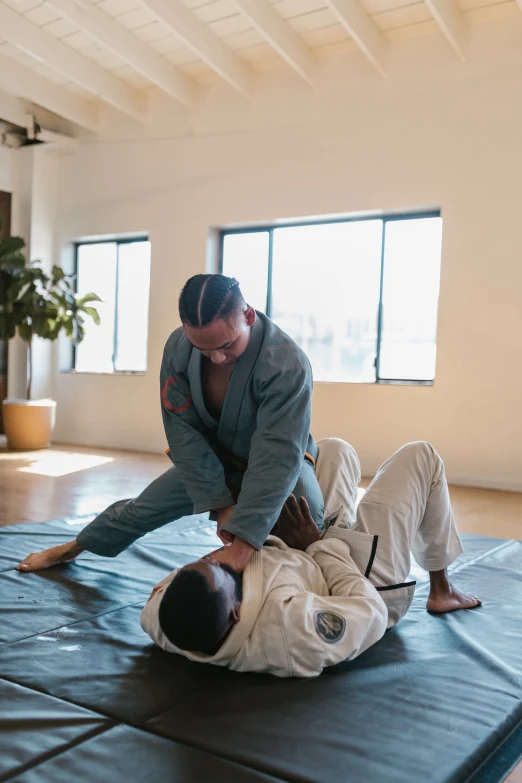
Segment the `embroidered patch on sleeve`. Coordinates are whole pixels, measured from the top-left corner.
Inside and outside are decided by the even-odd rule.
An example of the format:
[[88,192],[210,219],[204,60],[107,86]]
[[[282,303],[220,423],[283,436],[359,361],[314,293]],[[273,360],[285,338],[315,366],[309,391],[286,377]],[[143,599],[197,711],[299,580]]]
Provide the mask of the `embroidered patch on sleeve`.
[[181,406],[176,406],[169,404],[167,398],[167,394],[169,386],[176,383],[176,378],[171,377],[166,380],[164,385],[161,391],[161,396],[164,407],[169,411],[175,413],[180,413],[184,412],[191,406],[192,402],[192,398],[188,397]]
[[346,620],[342,617],[332,612],[318,611],[314,612],[314,625],[317,633],[323,641],[329,644],[333,644],[339,641],[344,634],[346,627]]

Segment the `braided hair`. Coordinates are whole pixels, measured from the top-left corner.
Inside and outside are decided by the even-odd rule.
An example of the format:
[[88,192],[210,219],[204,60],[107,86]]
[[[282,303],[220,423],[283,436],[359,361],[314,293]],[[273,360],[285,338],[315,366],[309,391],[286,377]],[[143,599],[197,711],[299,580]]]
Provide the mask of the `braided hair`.
[[203,327],[218,319],[225,319],[245,303],[237,279],[218,274],[198,274],[189,279],[182,290],[179,299],[179,313],[182,322],[194,327]]

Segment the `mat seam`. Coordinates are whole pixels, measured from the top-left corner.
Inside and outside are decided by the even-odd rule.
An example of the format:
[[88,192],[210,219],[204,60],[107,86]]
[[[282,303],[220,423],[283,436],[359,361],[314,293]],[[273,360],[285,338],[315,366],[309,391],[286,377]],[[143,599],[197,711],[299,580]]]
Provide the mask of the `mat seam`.
[[91,739],[102,734],[118,725],[118,724],[108,726],[104,726],[93,729],[80,739],[70,741],[55,752],[49,751],[41,757],[38,761],[28,762],[22,765],[12,773],[8,772],[0,778],[3,783],[14,779],[32,769],[34,769],[47,762],[78,746]]
[[283,777],[277,774],[257,766],[251,765],[247,765],[244,761],[240,761],[230,756],[225,755],[221,752],[212,752],[201,745],[191,743],[184,739],[177,739],[161,733],[153,731],[146,727],[141,727],[142,730],[149,734],[171,740],[187,747],[202,751],[211,756],[242,766],[243,768],[253,770],[272,777],[285,783],[303,783],[303,776],[297,777],[293,776]]
[[[0,681],[4,681],[28,690],[32,692],[52,698],[71,706],[91,712],[93,714],[105,719],[119,723],[123,723],[132,727],[136,726],[110,714],[105,713],[100,710],[95,711],[84,705],[61,696],[54,695],[45,690],[29,685],[24,684],[12,679],[8,676],[2,674],[0,677]],[[152,716],[153,717],[146,720],[150,720],[157,716]]]
[[[91,709],[69,699],[59,696],[55,696],[42,689],[20,683],[2,674],[0,679],[39,694],[48,696],[69,705],[90,711],[94,714],[115,722],[113,726],[106,728],[113,728],[118,725],[123,725],[146,733],[154,736],[158,736],[178,744],[204,752],[211,756],[236,764],[246,769],[250,769],[272,777],[277,781],[283,781],[283,783],[302,783],[302,778],[283,777],[256,766],[250,766],[244,762],[220,753],[213,752],[203,746],[163,734],[152,729],[145,724],[174,709],[191,699],[193,695],[182,700],[175,707],[170,707],[146,719],[142,725],[137,725],[99,710],[95,712]],[[52,758],[61,754],[55,754]]]
[[[64,623],[58,626],[48,629],[43,630],[22,638],[0,644],[0,654],[3,647],[7,647],[36,637],[42,635],[56,631],[62,628],[68,628],[82,622],[87,622],[124,609],[135,606],[140,606],[142,602],[134,602],[114,608],[104,612],[83,618],[79,620],[76,620],[70,623]],[[3,676],[0,672],[0,678]]]
[[[32,764],[28,762],[23,768],[1,779],[2,783],[41,765],[90,740],[120,726],[124,726],[146,734],[160,738],[178,745],[196,750],[205,754],[211,758],[216,758],[238,766],[246,770],[253,770],[270,777],[275,781],[281,781],[285,783],[294,783],[294,779],[272,774],[261,769],[211,751],[203,747],[156,732],[142,725],[135,725],[119,718],[115,719],[102,712],[94,712],[88,708],[62,697],[54,696],[30,686],[23,685],[6,677],[2,676],[0,679],[39,694],[48,696],[66,704],[83,709],[110,721],[111,725],[98,727],[77,741],[71,741],[67,746],[56,753],[49,751],[50,755],[42,760]],[[149,721],[169,711],[165,710],[147,719]],[[299,783],[299,779],[295,779],[295,783]]]

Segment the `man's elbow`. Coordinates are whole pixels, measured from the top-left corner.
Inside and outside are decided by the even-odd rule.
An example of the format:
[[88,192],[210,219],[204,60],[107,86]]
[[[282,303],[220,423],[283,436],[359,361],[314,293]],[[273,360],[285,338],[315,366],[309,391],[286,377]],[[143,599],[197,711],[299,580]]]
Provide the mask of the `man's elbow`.
[[387,629],[388,617],[387,607],[377,593],[376,596],[368,597],[366,605],[367,621],[366,627],[357,647],[349,657],[349,660],[356,658],[379,641],[384,635]]
[[373,602],[373,634],[375,638],[372,644],[375,643],[383,637],[387,629],[388,621],[388,610],[386,605],[378,594]]

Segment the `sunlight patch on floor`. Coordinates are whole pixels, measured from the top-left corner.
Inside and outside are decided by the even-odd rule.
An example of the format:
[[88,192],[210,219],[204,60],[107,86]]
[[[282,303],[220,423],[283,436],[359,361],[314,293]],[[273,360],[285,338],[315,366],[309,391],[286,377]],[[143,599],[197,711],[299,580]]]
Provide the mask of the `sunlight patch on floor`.
[[[24,459],[32,461],[31,465],[19,468],[18,471],[21,472],[52,477],[59,477],[86,470],[113,462],[114,458],[110,457],[78,453],[53,451],[51,452],[43,452],[39,454],[37,452],[24,454]],[[4,456],[0,454],[0,458]]]

